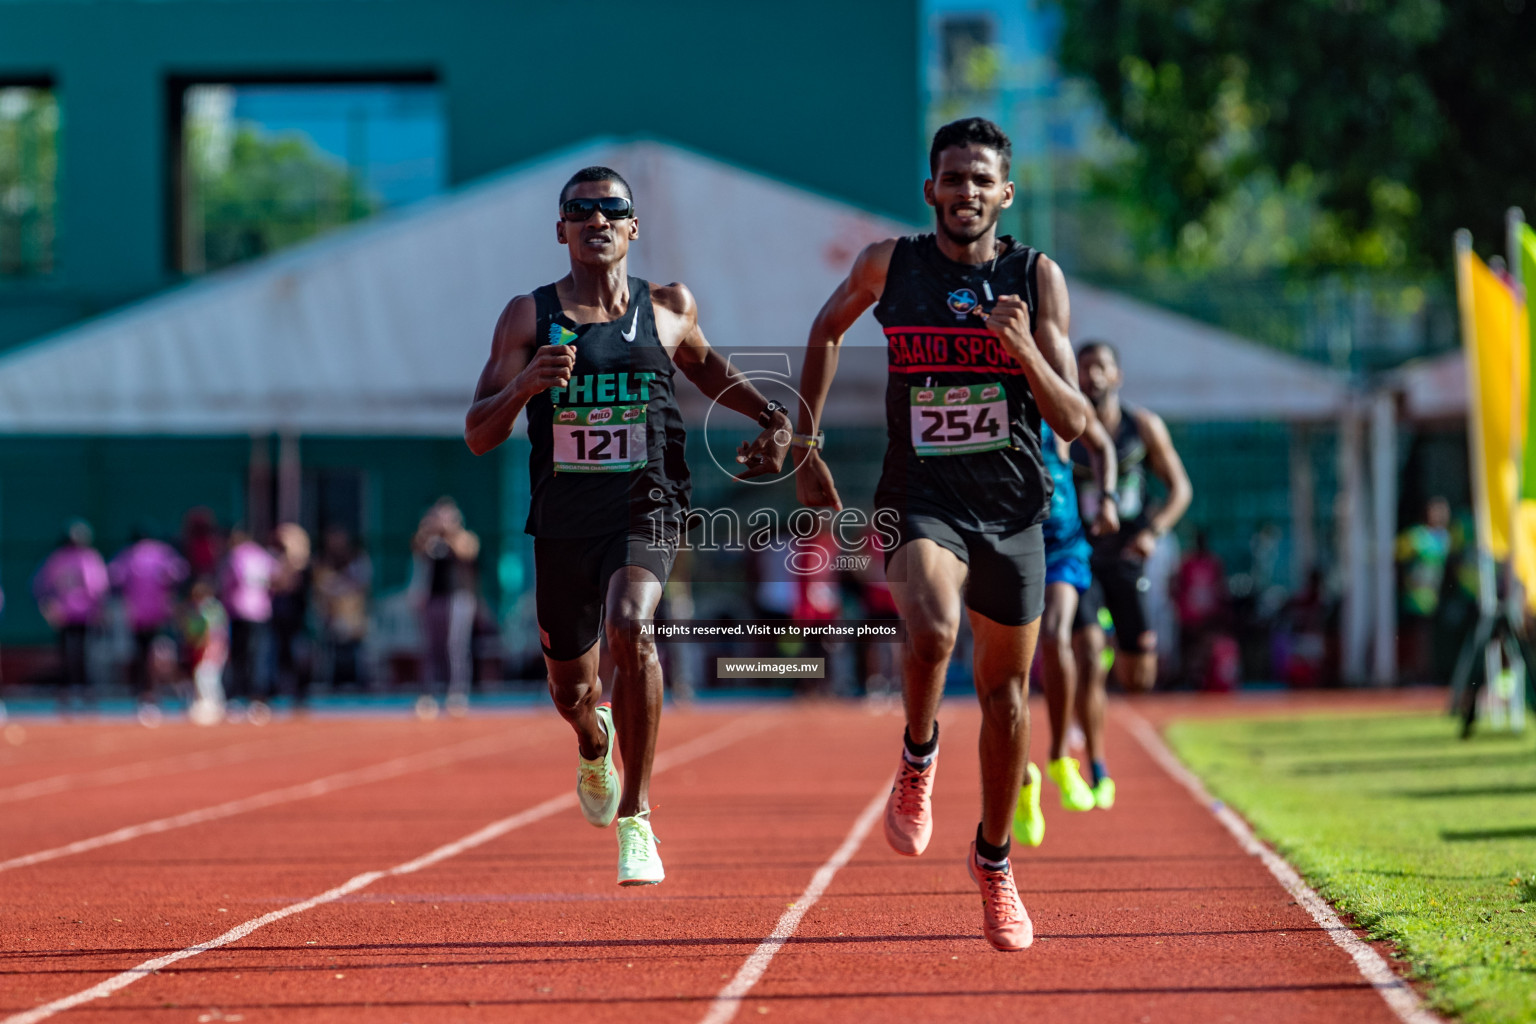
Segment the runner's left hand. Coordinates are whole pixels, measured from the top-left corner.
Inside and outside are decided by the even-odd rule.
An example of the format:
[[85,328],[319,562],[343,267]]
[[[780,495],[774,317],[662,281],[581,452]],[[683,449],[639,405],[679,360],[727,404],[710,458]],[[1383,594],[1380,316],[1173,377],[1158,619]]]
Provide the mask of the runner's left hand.
[[1034,346],[1029,327],[1029,307],[1018,295],[1001,295],[986,317],[987,330],[1003,341],[1011,353]]
[[791,425],[784,413],[776,413],[773,422],[753,441],[741,443],[738,447],[737,462],[744,468],[734,479],[746,480],[780,473],[789,451],[792,435]]
[[1095,536],[1109,536],[1118,532],[1120,527],[1117,505],[1111,501],[1101,501],[1094,522],[1090,528],[1090,533]]

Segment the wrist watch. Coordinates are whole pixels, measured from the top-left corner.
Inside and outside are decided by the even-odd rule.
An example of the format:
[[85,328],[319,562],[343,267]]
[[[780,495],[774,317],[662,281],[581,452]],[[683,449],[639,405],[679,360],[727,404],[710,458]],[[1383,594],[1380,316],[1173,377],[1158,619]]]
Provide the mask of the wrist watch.
[[769,427],[772,423],[772,417],[775,412],[783,412],[787,413],[787,407],[776,400],[769,400],[764,409],[757,417],[757,421],[759,425],[765,428]]

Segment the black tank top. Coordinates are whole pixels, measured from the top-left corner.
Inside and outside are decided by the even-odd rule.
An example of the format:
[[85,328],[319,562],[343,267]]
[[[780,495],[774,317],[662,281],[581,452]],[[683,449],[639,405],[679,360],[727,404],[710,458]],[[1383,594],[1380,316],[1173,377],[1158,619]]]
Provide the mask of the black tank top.
[[1048,515],[1052,483],[1042,461],[1040,442],[1041,415],[1024,371],[974,311],[990,309],[999,295],[1016,294],[1029,304],[1032,331],[1037,308],[1036,265],[1039,252],[1003,235],[997,259],[980,265],[961,264],[943,255],[932,233],[897,239],[876,317],[884,329],[888,353],[887,406],[888,444],[875,506],[942,517],[962,529],[980,532],[1009,532],[1041,522]]
[[[1113,435],[1118,463],[1116,502],[1122,528],[1115,534],[1103,536],[1088,535],[1096,556],[1118,557],[1130,539],[1147,527],[1150,520],[1146,510],[1147,488],[1147,449],[1139,424],[1137,408],[1122,401],[1120,421]],[[1097,517],[1099,491],[1093,474],[1091,456],[1081,440],[1072,443],[1071,455],[1085,518]]]
[[550,388],[531,399],[527,406],[530,453],[531,502],[526,531],[539,538],[589,538],[628,529],[650,529],[653,519],[677,516],[688,504],[691,483],[684,455],[686,437],[674,390],[674,364],[659,340],[648,282],[629,277],[630,307],[616,321],[578,325],[563,313],[554,284],[536,289],[536,345],[573,344],[577,355],[571,379],[566,388]]

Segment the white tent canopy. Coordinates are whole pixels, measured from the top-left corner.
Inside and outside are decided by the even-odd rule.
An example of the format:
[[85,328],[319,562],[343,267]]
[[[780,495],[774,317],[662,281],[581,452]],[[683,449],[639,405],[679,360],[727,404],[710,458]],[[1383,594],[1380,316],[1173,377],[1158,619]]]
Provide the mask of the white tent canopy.
[[[565,273],[565,253],[554,237],[557,192],[573,170],[593,163],[614,166],[631,181],[642,224],[630,272],[655,281],[686,281],[697,296],[706,333],[718,346],[794,353],[802,348],[810,321],[863,245],[910,227],[660,142],[596,142],[554,155],[441,198],[250,265],[217,274],[0,357],[0,432],[90,434],[299,434],[457,436],[499,312],[509,298]],[[1338,375],[1177,315],[1083,284],[1071,285],[1073,337],[1105,338],[1119,347],[1127,377],[1126,396],[1175,419],[1323,419],[1341,410],[1347,389]],[[849,334],[848,345],[876,351],[847,354],[826,416],[830,423],[875,423],[883,420],[883,338],[868,315]]]
[[1436,420],[1463,419],[1467,416],[1469,398],[1466,362],[1464,352],[1458,349],[1435,357],[1413,361],[1393,371],[1388,377],[1388,388],[1403,395],[1403,411],[1408,420]]

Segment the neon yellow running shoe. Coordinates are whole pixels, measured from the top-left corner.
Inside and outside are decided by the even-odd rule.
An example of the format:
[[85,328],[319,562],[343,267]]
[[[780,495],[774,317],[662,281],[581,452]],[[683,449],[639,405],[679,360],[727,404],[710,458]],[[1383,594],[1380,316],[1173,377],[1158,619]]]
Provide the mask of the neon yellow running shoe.
[[1020,788],[1013,820],[1012,831],[1014,839],[1022,845],[1037,847],[1042,843],[1045,830],[1045,822],[1040,808],[1041,774],[1034,763],[1028,763],[1026,784]]
[[1092,790],[1096,806],[1100,809],[1109,809],[1113,807],[1115,802],[1116,790],[1115,784],[1112,778],[1106,776],[1100,779],[1098,783]]
[[1096,798],[1094,792],[1080,774],[1078,761],[1073,758],[1064,757],[1048,761],[1046,773],[1060,791],[1061,806],[1066,810],[1080,812],[1091,810],[1096,806]]
[[617,818],[617,834],[619,847],[618,884],[622,886],[650,885],[660,883],[665,877],[663,866],[657,848],[658,841],[648,821],[649,809],[637,815]]

